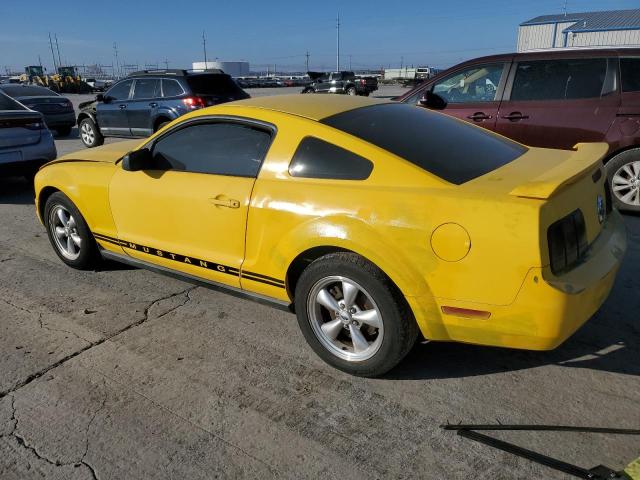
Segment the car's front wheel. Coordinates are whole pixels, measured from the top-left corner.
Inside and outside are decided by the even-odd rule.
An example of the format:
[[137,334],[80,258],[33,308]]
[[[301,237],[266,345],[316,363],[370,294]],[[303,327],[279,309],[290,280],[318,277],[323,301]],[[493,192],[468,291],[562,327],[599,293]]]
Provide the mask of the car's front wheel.
[[69,198],[61,192],[55,192],[46,200],[44,211],[44,221],[49,240],[59,258],[66,264],[74,268],[81,269],[93,268],[98,262],[100,257],[96,243],[86,222],[77,208]]
[[102,145],[104,142],[104,138],[96,124],[95,124],[91,118],[84,118],[79,125],[79,129],[80,137],[83,143],[86,147],[91,148]]
[[406,355],[414,344],[418,334],[417,324],[404,298],[397,288],[381,270],[365,259],[353,253],[335,253],[320,258],[311,263],[303,272],[296,286],[295,304],[299,325],[308,343],[323,360],[335,367],[351,374],[370,377],[382,375],[397,365]]
[[352,96],[353,96],[357,95],[356,88],[352,86],[348,88],[347,87],[346,94]]

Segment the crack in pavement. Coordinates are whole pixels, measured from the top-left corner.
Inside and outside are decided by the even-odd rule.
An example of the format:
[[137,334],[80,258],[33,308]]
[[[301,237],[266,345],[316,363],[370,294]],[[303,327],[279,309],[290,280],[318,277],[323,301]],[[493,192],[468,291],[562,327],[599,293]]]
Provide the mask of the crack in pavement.
[[[37,447],[29,443],[24,436],[18,433],[18,419],[16,415],[17,411],[15,404],[15,394],[11,394],[12,400],[11,405],[12,411],[12,415],[11,419],[14,423],[12,431],[6,436],[13,436],[21,447],[31,452],[39,459],[44,461],[50,465],[57,467],[66,466],[70,466],[77,467],[83,464],[88,470],[94,480],[100,480],[94,467],[85,460],[89,449],[89,431],[96,417],[105,407],[107,399],[107,395],[105,392],[100,406],[92,415],[85,430],[85,449],[81,458],[77,461],[64,463],[58,460],[53,460],[38,451]],[[106,382],[104,384],[106,388]]]
[[[192,286],[179,292],[170,294],[154,300],[145,308],[141,319],[126,326],[94,342],[90,342],[85,346],[64,357],[58,361],[30,375],[22,381],[15,384],[13,387],[0,391],[0,400],[10,394],[38,379],[50,371],[62,365],[86,351],[102,344],[129,330],[145,323],[149,318],[149,312],[152,307],[161,302],[181,295],[185,295],[190,299],[189,293],[199,287]],[[29,312],[21,307],[15,307],[21,310]],[[12,304],[3,299],[3,301],[11,306]]]

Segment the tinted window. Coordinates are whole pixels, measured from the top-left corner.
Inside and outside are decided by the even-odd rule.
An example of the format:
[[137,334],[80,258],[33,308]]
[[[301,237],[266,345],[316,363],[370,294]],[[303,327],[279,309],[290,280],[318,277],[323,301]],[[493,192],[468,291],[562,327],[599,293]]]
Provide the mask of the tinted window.
[[160,80],[156,79],[136,79],[135,84],[133,98],[136,99],[143,99],[156,98],[160,96]]
[[26,110],[26,108],[8,96],[4,94],[0,93],[0,110]]
[[480,128],[442,114],[406,104],[390,103],[351,110],[322,120],[323,123],[344,131],[382,148],[451,183],[460,184],[490,172],[514,160],[527,151],[525,147]]
[[163,97],[172,97],[182,95],[184,92],[181,86],[177,81],[173,80],[163,79],[162,81]]
[[640,58],[622,58],[620,61],[621,68],[622,86],[623,91],[628,92],[640,92]]
[[289,166],[289,173],[295,177],[330,179],[338,179],[361,180],[368,178],[373,168],[373,164],[368,160],[344,149],[313,137],[305,137],[299,145]]
[[209,123],[188,126],[169,134],[158,141],[153,149],[153,155],[159,169],[168,169],[181,171],[250,177],[256,177],[271,140],[271,135],[265,131],[249,126],[233,123]]
[[127,80],[113,86],[105,95],[115,100],[124,100],[128,99],[130,90],[133,80]]
[[448,103],[458,103],[495,101],[497,90],[504,67],[503,63],[490,65],[477,66],[455,73],[445,78],[434,85],[433,91]]
[[522,62],[518,64],[511,95],[511,100],[559,100],[597,98],[601,96],[607,73],[607,61],[604,57],[599,59],[578,59],[543,61],[534,61]]
[[34,86],[29,86],[16,85],[12,86],[3,86],[2,89],[6,94],[12,97],[41,96],[58,96],[58,94],[47,88],[40,87]]
[[242,98],[246,97],[246,95],[237,85],[230,76],[222,74],[203,74],[199,75],[187,76],[187,82],[194,95],[224,95]]

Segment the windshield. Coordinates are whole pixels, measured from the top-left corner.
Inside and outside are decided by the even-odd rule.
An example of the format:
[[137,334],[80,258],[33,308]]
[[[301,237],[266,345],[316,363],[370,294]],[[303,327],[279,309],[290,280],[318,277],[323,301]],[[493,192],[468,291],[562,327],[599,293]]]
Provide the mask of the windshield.
[[245,98],[246,94],[237,85],[230,76],[222,74],[204,74],[200,75],[187,76],[187,82],[194,95],[227,95],[237,96],[237,98]]
[[57,96],[56,93],[46,88],[34,86],[27,86],[17,85],[15,86],[3,86],[2,89],[7,95],[14,97],[41,96]]
[[324,119],[323,123],[348,133],[380,147],[451,183],[461,184],[490,172],[516,159],[527,151],[526,147],[477,127],[449,116],[406,104],[390,103],[365,107],[341,113]]

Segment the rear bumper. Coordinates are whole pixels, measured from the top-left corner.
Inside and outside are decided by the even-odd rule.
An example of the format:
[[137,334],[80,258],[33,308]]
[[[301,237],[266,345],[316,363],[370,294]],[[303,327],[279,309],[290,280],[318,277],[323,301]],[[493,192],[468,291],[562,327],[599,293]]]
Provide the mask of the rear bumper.
[[7,153],[11,152],[20,154],[21,160],[3,163],[0,163],[0,172],[3,176],[20,175],[33,172],[46,163],[56,158],[57,153],[54,141],[51,132],[43,129],[39,143],[12,148],[6,148],[0,149],[0,153]]
[[[570,272],[559,277],[553,277],[547,268],[531,268],[525,278],[514,302],[510,305],[502,306],[457,301],[435,298],[435,309],[432,301],[415,297],[408,300],[414,311],[423,312],[431,304],[431,319],[416,315],[423,334],[430,339],[533,350],[550,350],[560,345],[597,312],[610,293],[626,249],[626,230],[620,214],[614,211],[591,248],[590,253],[584,262]],[[491,312],[488,319],[470,318],[441,314],[441,307],[445,305],[460,308]],[[437,319],[433,320],[433,313],[437,313]]]
[[74,112],[67,112],[69,113],[51,114],[44,114],[46,124],[49,128],[64,127],[73,127],[76,123],[76,118]]

